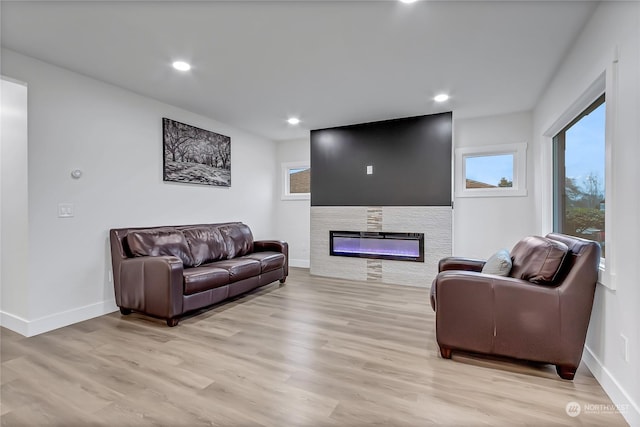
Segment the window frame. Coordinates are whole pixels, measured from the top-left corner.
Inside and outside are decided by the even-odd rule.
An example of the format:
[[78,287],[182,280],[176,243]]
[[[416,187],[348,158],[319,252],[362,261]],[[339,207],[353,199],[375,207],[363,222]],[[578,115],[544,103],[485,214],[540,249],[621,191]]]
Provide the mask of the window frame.
[[616,206],[616,198],[614,180],[614,175],[612,169],[614,154],[614,144],[616,127],[618,82],[617,63],[615,59],[593,82],[558,118],[543,134],[547,143],[545,147],[545,155],[547,163],[548,178],[545,187],[549,192],[545,198],[545,215],[543,229],[553,230],[554,213],[553,202],[554,195],[553,178],[554,169],[553,158],[553,138],[572,121],[601,96],[606,94],[605,129],[605,201],[606,205],[605,224],[605,241],[607,257],[600,259],[598,283],[612,291],[616,290],[615,246],[611,240],[615,233],[615,225],[612,219]]
[[[566,185],[566,176],[560,173],[560,165],[565,165],[566,137],[566,132],[582,119],[587,116],[603,104],[605,104],[605,154],[606,152],[606,94],[604,92],[599,96],[573,119],[552,138],[552,184],[553,182],[552,195],[553,199],[552,206],[552,225],[554,232],[564,233],[566,226],[566,210],[564,192]],[[607,166],[605,157],[605,183],[604,194],[605,206],[607,201],[606,184]],[[601,257],[600,266],[604,269],[605,257]],[[605,211],[605,234],[606,232],[606,209]],[[564,216],[559,215],[564,212]]]
[[[526,180],[526,161],[527,144],[525,141],[520,143],[512,143],[491,145],[479,147],[469,147],[457,148],[455,151],[455,163],[456,174],[455,197],[521,197],[527,195]],[[489,157],[499,155],[513,155],[513,170],[512,187],[480,188],[476,188],[472,189],[466,188],[466,159],[474,157]]]
[[311,196],[311,192],[305,193],[290,193],[290,171],[293,169],[310,169],[310,162],[298,161],[300,162],[285,162],[281,164],[282,172],[282,193],[281,200],[310,200]]

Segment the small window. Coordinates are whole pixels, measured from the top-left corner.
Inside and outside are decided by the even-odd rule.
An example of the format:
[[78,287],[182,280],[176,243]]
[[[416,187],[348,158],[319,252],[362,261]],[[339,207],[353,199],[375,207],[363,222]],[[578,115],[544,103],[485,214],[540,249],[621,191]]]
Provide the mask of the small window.
[[514,154],[501,154],[499,155],[469,156],[465,158],[465,189],[488,188],[513,188]]
[[282,164],[283,178],[283,191],[282,200],[303,200],[310,199],[310,167],[308,163],[294,162],[296,163],[286,163]]
[[462,197],[525,196],[526,192],[525,180],[526,176],[526,143],[489,146],[476,148],[464,148],[456,149],[456,197]]

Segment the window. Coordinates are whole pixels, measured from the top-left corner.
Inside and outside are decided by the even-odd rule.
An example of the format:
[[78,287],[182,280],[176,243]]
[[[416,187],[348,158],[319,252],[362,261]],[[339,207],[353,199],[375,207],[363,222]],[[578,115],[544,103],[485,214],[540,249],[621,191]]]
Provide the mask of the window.
[[473,148],[462,148],[456,149],[456,197],[526,196],[526,142],[516,144],[506,144]]
[[300,162],[293,163],[282,163],[283,179],[283,191],[282,200],[301,200],[310,199],[310,167],[308,163]]
[[513,187],[513,166],[514,154],[502,154],[500,155],[471,156],[465,157],[465,188],[469,189],[476,188],[499,188]]
[[553,170],[554,174],[553,185],[553,227],[555,231],[600,242],[603,259],[605,255],[605,215],[606,211],[605,186],[605,95],[603,94],[573,120],[553,138]]

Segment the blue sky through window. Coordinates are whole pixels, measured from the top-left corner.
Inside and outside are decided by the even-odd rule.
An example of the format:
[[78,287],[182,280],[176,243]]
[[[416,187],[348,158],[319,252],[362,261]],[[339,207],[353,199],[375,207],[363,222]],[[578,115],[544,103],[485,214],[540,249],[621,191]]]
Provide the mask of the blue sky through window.
[[588,115],[584,117],[566,131],[565,140],[565,171],[566,177],[574,179],[576,184],[586,191],[585,179],[591,174],[598,176],[599,189],[604,195],[605,161],[605,103],[603,103]]
[[292,168],[290,169],[289,170],[289,174],[293,174],[301,172],[306,170],[310,168]]
[[504,154],[500,155],[493,155],[470,157],[465,157],[465,178],[491,185],[497,186],[503,176],[509,181],[513,181],[513,176],[514,158],[513,154]]

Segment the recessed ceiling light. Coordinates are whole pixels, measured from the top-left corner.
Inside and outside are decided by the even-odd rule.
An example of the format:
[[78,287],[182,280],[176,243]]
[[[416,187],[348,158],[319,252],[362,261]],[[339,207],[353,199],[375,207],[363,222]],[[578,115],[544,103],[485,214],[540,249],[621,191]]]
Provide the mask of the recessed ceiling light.
[[434,101],[439,102],[444,102],[448,100],[449,99],[449,95],[445,94],[438,94],[438,95],[434,97]]
[[174,61],[172,65],[176,70],[183,71],[188,71],[191,69],[191,65],[189,63],[182,61]]
[[417,1],[418,0],[400,0],[400,2],[407,4],[413,3]]
[[288,123],[292,125],[296,125],[300,123],[300,119],[296,117],[290,117],[287,121]]

